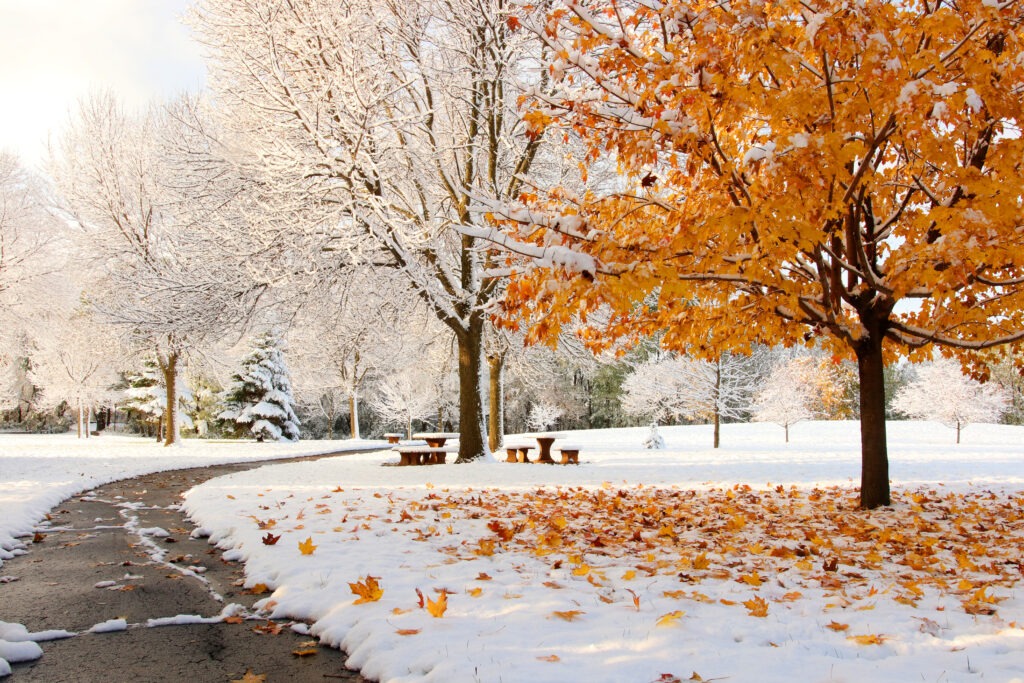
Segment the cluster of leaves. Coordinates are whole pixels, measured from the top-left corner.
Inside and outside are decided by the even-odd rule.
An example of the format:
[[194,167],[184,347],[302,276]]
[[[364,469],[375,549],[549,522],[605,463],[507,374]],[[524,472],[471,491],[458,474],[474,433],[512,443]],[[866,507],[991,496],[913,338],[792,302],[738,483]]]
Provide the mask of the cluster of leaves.
[[[914,607],[928,594],[954,596],[969,614],[995,615],[997,603],[1024,577],[1024,496],[982,492],[965,494],[927,490],[897,494],[894,511],[872,514],[857,509],[856,492],[843,488],[754,490],[746,486],[706,491],[652,488],[543,490],[521,494],[499,492],[411,504],[422,511],[450,510],[452,515],[489,519],[491,535],[472,545],[449,547],[448,552],[463,560],[505,552],[525,552],[546,560],[552,568],[571,567],[571,576],[592,585],[604,603],[618,602],[616,579],[633,580],[640,576],[673,575],[690,588],[705,582],[732,581],[745,584],[758,593],[742,604],[751,616],[766,617],[770,602],[792,602],[805,596],[793,588],[823,589],[833,604],[871,610],[873,601],[884,597]],[[706,602],[711,599],[696,590],[667,591],[665,597]],[[668,624],[683,615],[672,611],[660,619]],[[624,566],[632,567],[619,577],[610,574]],[[639,596],[631,591],[633,604],[639,609]],[[555,614],[570,622],[576,614]],[[786,576],[784,584],[769,577]],[[413,522],[419,516],[402,511]],[[786,586],[786,593],[771,589]],[[552,581],[549,588],[563,587]]]

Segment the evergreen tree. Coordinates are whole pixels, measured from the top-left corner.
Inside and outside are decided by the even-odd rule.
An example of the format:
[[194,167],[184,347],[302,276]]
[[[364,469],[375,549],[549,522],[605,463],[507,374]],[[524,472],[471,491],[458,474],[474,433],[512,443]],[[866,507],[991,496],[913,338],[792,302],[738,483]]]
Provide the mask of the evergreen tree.
[[141,422],[146,425],[154,429],[156,438],[160,441],[160,424],[166,399],[162,399],[163,389],[160,379],[161,373],[155,361],[150,358],[143,362],[142,372],[128,372],[125,376],[128,386],[125,391],[127,398],[124,405],[126,410],[138,414]]
[[236,434],[243,433],[248,429],[257,440],[294,441],[299,439],[299,420],[294,411],[294,401],[289,372],[284,360],[284,345],[274,334],[266,333],[256,339],[252,350],[242,361],[242,371],[232,376],[232,383],[223,397],[227,408],[219,414],[219,418],[233,424]]
[[[128,385],[125,391],[128,397],[124,404],[126,409],[139,415],[141,422],[152,428],[158,441],[163,440],[164,422],[164,415],[167,401],[162,372],[156,360],[148,357],[143,363],[142,372],[129,372],[124,375]],[[183,411],[189,410],[192,400],[192,393],[187,386],[179,390],[179,425],[184,428],[193,428],[193,423],[189,415]]]

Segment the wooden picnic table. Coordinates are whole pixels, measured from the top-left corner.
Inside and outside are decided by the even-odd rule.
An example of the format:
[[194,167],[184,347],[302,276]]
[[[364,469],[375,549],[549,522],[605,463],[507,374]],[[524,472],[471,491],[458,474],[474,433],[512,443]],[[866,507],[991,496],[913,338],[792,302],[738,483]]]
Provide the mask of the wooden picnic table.
[[412,438],[425,440],[431,447],[443,447],[448,439],[459,439],[459,433],[432,432],[430,433],[415,433]]
[[537,440],[539,452],[537,460],[534,462],[541,463],[554,464],[555,462],[551,457],[551,446],[556,440],[566,438],[566,434],[562,433],[548,432],[529,435]]
[[389,444],[398,444],[403,434],[397,433],[386,433],[382,436],[387,440]]
[[[437,432],[413,434],[413,438],[425,440],[431,449],[443,449],[446,442],[450,439],[459,439],[459,433]],[[435,451],[429,454],[425,453],[423,464],[444,464],[445,458],[441,451]]]

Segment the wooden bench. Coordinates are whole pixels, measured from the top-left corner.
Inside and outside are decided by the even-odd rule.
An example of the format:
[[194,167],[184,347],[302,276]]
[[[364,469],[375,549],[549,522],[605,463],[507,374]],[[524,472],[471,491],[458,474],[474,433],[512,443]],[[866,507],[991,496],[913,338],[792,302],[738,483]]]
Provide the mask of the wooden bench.
[[403,435],[399,433],[386,433],[382,435],[387,440],[389,444],[398,444]]
[[566,465],[567,464],[579,464],[578,459],[579,451],[581,450],[579,446],[571,445],[566,445],[557,449],[561,455],[560,464]]
[[506,445],[505,447],[507,454],[506,462],[510,462],[529,463],[528,452],[534,448],[533,446],[525,445]]
[[445,464],[447,453],[458,452],[458,446],[444,446],[440,447],[422,446],[402,446],[391,449],[400,455],[399,467],[400,466],[439,464]]

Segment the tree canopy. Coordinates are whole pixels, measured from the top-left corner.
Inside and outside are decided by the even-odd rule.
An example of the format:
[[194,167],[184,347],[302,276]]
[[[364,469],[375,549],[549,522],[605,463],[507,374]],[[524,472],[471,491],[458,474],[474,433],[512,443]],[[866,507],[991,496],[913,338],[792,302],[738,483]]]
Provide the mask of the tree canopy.
[[586,141],[588,152],[582,167],[610,155],[624,176],[614,187],[522,193],[514,206],[486,205],[501,229],[466,229],[544,267],[516,266],[504,305],[514,315],[533,319],[532,337],[548,337],[575,314],[610,308],[611,324],[586,331],[595,347],[664,330],[664,345],[709,357],[721,349],[749,349],[752,343],[824,343],[837,354],[857,357],[860,377],[863,463],[861,501],[866,508],[889,503],[882,368],[894,355],[924,353],[933,344],[964,352],[1024,339],[1023,143],[1018,122],[1024,79],[1021,8],[1015,1],[891,2],[669,0],[665,2],[562,2],[514,20],[539,37],[554,56],[548,65],[555,85],[529,93],[527,117],[534,135],[553,127]]

